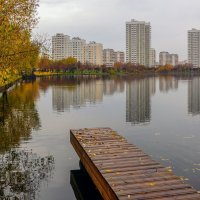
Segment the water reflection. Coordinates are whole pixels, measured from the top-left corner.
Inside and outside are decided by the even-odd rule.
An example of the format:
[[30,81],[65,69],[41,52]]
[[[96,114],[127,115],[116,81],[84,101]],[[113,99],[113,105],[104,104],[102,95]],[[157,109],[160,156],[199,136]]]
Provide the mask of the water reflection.
[[77,200],[103,200],[99,192],[96,188],[91,179],[87,173],[88,172],[86,172],[82,170],[71,170],[70,173],[70,183],[72,187]]
[[32,153],[31,151],[27,151],[18,149],[13,149],[8,152],[4,154],[0,155],[0,199],[5,199],[12,200],[10,199],[25,200],[34,200],[38,199],[38,193],[42,182],[48,182],[49,178],[51,178],[51,175],[54,168],[54,159],[52,156],[40,157],[36,154]]
[[160,76],[159,79],[159,88],[161,92],[169,92],[169,90],[179,89],[178,88],[178,79],[172,76]]
[[[35,156],[40,160],[41,156],[51,154],[55,156],[55,167],[50,163],[50,168],[45,177],[39,179],[33,184],[37,191],[34,193],[36,200],[39,190],[41,200],[53,200],[59,198],[60,200],[71,199],[75,200],[74,194],[70,185],[70,174],[71,176],[71,184],[75,183],[74,191],[84,188],[82,185],[87,186],[85,180],[80,179],[81,175],[77,172],[70,172],[71,169],[76,169],[78,164],[78,159],[73,151],[66,134],[66,130],[75,127],[79,128],[84,127],[104,126],[105,127],[109,126],[123,134],[133,143],[139,146],[149,154],[156,156],[162,161],[166,159],[165,166],[172,165],[175,172],[179,175],[188,177],[193,186],[199,189],[199,158],[200,152],[199,117],[193,118],[186,113],[196,116],[200,114],[200,77],[163,77],[137,78],[129,77],[119,78],[77,77],[55,76],[53,77],[43,77],[38,79],[34,82],[20,84],[0,97],[0,173],[2,173],[0,180],[0,185],[4,184],[1,188],[0,195],[8,195],[4,190],[8,191],[5,186],[5,181],[3,174],[8,174],[5,169],[9,170],[11,165],[6,161],[6,157],[10,159],[14,147],[32,149],[39,154],[28,153],[19,150],[12,155],[19,154],[16,158],[23,157],[12,163],[14,165],[21,159],[19,166],[26,165],[26,153],[33,161]],[[30,199],[30,192],[22,189],[24,198]],[[19,189],[15,186],[14,191],[11,195],[19,195]],[[14,172],[10,173],[13,174],[23,168],[13,167]],[[41,187],[45,181],[46,179],[48,183],[48,187]],[[67,110],[71,112],[65,112],[59,115],[55,112],[62,112]],[[51,176],[53,171],[53,181],[48,181]],[[18,179],[18,175],[13,175],[14,179]],[[88,109],[76,109],[84,107],[85,105]],[[27,183],[31,179],[27,176]],[[138,124],[142,126],[129,126]],[[29,167],[31,170],[36,168]],[[79,182],[83,182],[79,186]]]
[[38,112],[35,106],[35,101],[39,96],[39,91],[38,82],[22,84],[17,85],[14,90],[13,90],[8,93],[4,93],[0,99],[0,153],[3,152],[8,151],[14,146],[18,146],[22,138],[25,140],[30,139],[32,130],[38,130],[40,126],[40,121],[39,117]]
[[189,81],[188,86],[188,113],[194,115],[199,115],[200,113],[200,79],[199,77],[195,77]]
[[119,79],[108,79],[90,78],[81,79],[79,78],[72,78],[66,77],[66,78],[62,80],[64,85],[57,84],[52,86],[52,99],[53,109],[59,112],[64,112],[62,111],[68,110],[68,112],[72,106],[73,110],[74,108],[78,108],[86,106],[87,103],[91,104],[95,104],[103,101],[103,96],[109,95],[113,95],[116,92],[121,94],[124,90],[124,81],[123,81]]
[[155,94],[156,90],[155,78],[151,78],[135,79],[128,81],[127,80],[126,91],[126,122],[131,122],[129,123],[134,124],[145,123],[150,122],[151,116],[151,96]]

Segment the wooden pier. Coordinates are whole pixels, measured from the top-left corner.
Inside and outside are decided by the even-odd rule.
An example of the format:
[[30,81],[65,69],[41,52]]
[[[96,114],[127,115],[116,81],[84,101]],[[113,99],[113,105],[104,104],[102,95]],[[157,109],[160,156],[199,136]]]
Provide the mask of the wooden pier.
[[90,177],[102,196],[106,200],[145,200],[149,199],[154,200],[200,200],[200,194],[189,185],[183,182],[179,177],[174,175],[171,169],[165,167],[151,158],[151,157],[135,146],[127,142],[128,141],[110,128],[96,128],[92,129],[70,130],[70,139],[73,146]]

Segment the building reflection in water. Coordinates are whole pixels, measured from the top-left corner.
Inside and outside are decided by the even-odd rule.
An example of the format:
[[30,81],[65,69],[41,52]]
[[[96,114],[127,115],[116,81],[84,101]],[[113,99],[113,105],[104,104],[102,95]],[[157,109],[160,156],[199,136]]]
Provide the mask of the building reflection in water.
[[121,81],[117,79],[115,80],[90,79],[83,79],[79,80],[75,79],[71,79],[71,84],[68,84],[68,82],[65,82],[65,85],[53,85],[52,88],[52,99],[53,109],[59,112],[63,112],[65,110],[70,110],[71,107],[76,108],[84,107],[85,106],[89,103],[90,104],[94,104],[99,103],[103,101],[103,96],[106,95],[111,95],[115,93],[116,92],[123,92],[124,90],[124,81]]
[[200,114],[200,79],[199,77],[195,77],[191,79],[188,84],[188,113],[193,115],[197,115]]
[[156,91],[156,86],[155,79],[154,77],[152,78],[134,79],[127,82],[126,87],[126,122],[131,122],[129,123],[134,124],[145,123],[150,122],[151,116],[151,97]]
[[159,76],[159,88],[161,92],[168,92],[170,90],[178,89],[178,79],[172,76]]

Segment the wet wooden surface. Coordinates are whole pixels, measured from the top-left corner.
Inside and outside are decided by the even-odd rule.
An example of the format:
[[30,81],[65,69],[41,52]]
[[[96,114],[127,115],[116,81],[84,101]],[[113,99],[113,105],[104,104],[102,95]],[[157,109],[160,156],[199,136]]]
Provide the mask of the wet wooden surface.
[[73,146],[85,168],[102,196],[106,200],[144,200],[148,199],[159,200],[200,200],[200,194],[189,185],[185,183],[178,177],[174,175],[170,168],[167,168],[154,160],[148,155],[143,152],[143,151],[132,144],[128,143],[126,139],[121,136],[116,132],[109,128],[94,128],[92,129],[88,129],[70,130],[70,139]]

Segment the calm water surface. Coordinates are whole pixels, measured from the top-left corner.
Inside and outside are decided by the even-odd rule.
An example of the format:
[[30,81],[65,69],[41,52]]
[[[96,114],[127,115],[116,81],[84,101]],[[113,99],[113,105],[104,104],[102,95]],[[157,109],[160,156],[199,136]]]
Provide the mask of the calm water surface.
[[122,134],[129,142],[134,144],[141,148],[155,159],[161,162],[167,167],[172,167],[174,172],[178,175],[181,176],[194,187],[200,191],[200,77],[178,77],[164,76],[166,77],[136,78],[80,78],[56,77],[40,78],[33,82],[19,84],[12,88],[8,93],[1,96],[0,103],[0,196],[17,196],[21,198],[24,196],[28,199],[51,200],[74,200],[76,199],[70,183],[70,170],[79,169],[79,160],[70,143],[69,138],[69,130],[74,129],[88,127],[110,127]]

